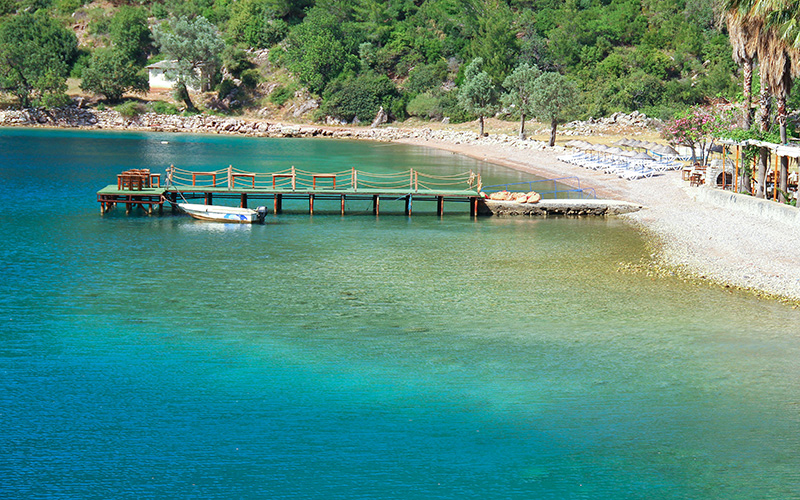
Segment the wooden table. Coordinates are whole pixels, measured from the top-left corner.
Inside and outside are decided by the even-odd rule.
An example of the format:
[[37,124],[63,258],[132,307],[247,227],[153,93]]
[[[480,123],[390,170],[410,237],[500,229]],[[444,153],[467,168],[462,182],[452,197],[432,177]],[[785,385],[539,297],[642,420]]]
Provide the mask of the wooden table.
[[192,185],[195,186],[196,184],[196,177],[199,175],[211,176],[212,178],[212,186],[216,187],[216,172],[193,172],[192,175]]
[[292,190],[295,190],[295,180],[296,176],[293,172],[292,174],[272,174],[273,182],[272,186],[274,190],[276,186],[276,179],[279,178],[291,178]]
[[332,179],[333,183],[333,189],[336,189],[336,175],[334,174],[314,174],[312,177],[312,183],[313,189],[316,189],[316,180],[319,178],[328,178]]
[[251,179],[252,183],[252,187],[255,188],[255,174],[251,173],[233,173],[235,174],[231,174],[231,188],[235,188],[235,182],[237,178],[247,178]]

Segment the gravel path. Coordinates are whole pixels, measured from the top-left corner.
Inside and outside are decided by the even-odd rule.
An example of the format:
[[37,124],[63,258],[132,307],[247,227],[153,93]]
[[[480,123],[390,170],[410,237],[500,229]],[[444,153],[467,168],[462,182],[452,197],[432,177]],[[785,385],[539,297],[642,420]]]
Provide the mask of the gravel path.
[[560,149],[524,150],[499,144],[455,144],[442,141],[419,139],[402,139],[397,142],[447,150],[547,177],[579,176],[582,186],[594,188],[598,196],[639,203],[647,207],[639,212],[623,216],[654,238],[657,248],[656,263],[724,285],[738,287],[800,301],[800,227],[792,223],[721,208],[711,203],[697,201],[691,196],[693,188],[681,179],[681,172],[670,172],[654,177],[632,181],[623,180],[614,175],[585,169],[559,161],[556,157],[564,152]]

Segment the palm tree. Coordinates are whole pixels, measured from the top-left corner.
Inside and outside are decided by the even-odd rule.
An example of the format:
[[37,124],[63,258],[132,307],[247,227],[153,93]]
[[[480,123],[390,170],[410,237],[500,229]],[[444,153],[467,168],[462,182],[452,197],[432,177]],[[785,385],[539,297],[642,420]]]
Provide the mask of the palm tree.
[[[777,109],[777,120],[780,131],[780,140],[782,144],[787,144],[787,134],[786,125],[787,115],[786,102],[790,92],[792,83],[791,72],[791,58],[788,52],[788,44],[777,34],[775,29],[770,28],[764,31],[763,41],[760,45],[759,51],[761,62],[761,66],[765,68],[764,74],[767,85],[776,99]],[[788,157],[781,157],[780,188],[785,194],[787,188],[788,168]]]
[[[756,51],[759,62],[759,72],[761,84],[760,107],[760,130],[765,133],[769,128],[769,117],[771,113],[770,94],[776,96],[777,106],[777,120],[780,128],[781,142],[786,143],[786,120],[787,116],[786,103],[791,89],[793,69],[797,69],[797,60],[798,50],[790,40],[794,35],[795,41],[799,39],[797,26],[798,0],[723,0],[723,7],[727,15],[729,26],[733,26],[732,44],[734,48],[733,60],[737,60],[737,49],[741,52],[747,52],[746,42],[752,40],[747,36],[756,33]],[[765,197],[764,182],[769,154],[766,149],[761,148],[757,178],[758,182],[757,197]],[[781,158],[781,190],[785,192],[788,175],[788,158]]]
[[[764,46],[765,60],[767,64],[767,74],[768,84],[777,98],[777,119],[780,131],[780,140],[783,145],[788,142],[786,126],[787,115],[786,102],[790,94],[792,83],[792,78],[800,74],[800,0],[760,0],[755,5],[753,9],[756,14],[762,17],[771,34],[765,41]],[[785,201],[785,195],[788,185],[788,165],[789,161],[787,157],[781,157],[780,179],[781,201]]]
[[749,20],[744,18],[735,10],[729,10],[726,14],[726,19],[732,51],[732,57],[735,63],[743,69],[743,86],[744,108],[743,116],[745,129],[750,129],[753,120],[752,95],[753,66],[757,54],[758,42],[758,33],[761,23],[758,19]]

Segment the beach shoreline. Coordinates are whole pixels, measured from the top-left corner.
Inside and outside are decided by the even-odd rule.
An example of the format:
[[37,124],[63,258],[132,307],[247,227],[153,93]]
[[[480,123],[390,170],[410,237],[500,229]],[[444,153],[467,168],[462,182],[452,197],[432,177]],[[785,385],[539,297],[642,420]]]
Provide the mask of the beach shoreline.
[[613,175],[586,169],[557,160],[557,156],[563,154],[563,148],[547,148],[540,150],[522,151],[497,145],[453,144],[435,140],[399,139],[398,143],[442,149],[544,177],[558,177],[575,176],[581,179],[581,188],[593,188],[598,196],[641,204],[646,208],[637,212],[618,216],[640,231],[653,249],[652,259],[646,271],[657,275],[661,273],[674,274],[715,284],[723,287],[748,291],[762,297],[782,299],[794,306],[800,305],[800,257],[795,253],[800,246],[800,228],[786,221],[730,210],[695,198],[693,190],[710,188],[689,186],[678,171],[670,171],[654,177],[629,181]]
[[618,216],[628,221],[648,239],[654,249],[651,265],[653,272],[666,271],[732,288],[750,291],[762,296],[782,298],[796,305],[800,303],[800,257],[795,254],[800,246],[800,228],[784,221],[724,209],[711,203],[694,199],[692,190],[705,188],[689,187],[678,172],[672,171],[648,178],[628,181],[614,175],[586,169],[557,160],[566,150],[561,146],[549,147],[539,141],[518,139],[505,133],[481,138],[474,132],[443,129],[383,127],[379,128],[355,128],[271,123],[219,117],[192,118],[190,122],[163,116],[150,117],[146,120],[124,120],[112,115],[103,119],[102,125],[79,126],[56,123],[12,123],[0,116],[0,125],[16,127],[100,130],[174,132],[239,135],[257,137],[320,137],[380,141],[443,150],[547,178],[578,178],[581,186],[575,186],[573,179],[565,179],[564,184],[594,190],[598,197],[640,204],[646,207],[639,212]]

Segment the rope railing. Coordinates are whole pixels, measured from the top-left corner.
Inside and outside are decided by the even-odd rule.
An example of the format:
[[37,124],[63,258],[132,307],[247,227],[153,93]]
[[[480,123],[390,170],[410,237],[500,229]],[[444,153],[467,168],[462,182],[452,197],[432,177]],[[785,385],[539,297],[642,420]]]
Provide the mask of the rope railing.
[[194,171],[171,166],[167,170],[167,183],[179,189],[198,188],[235,189],[243,188],[287,190],[340,190],[377,189],[406,190],[412,192],[442,189],[481,190],[481,176],[472,171],[446,175],[434,175],[422,173],[414,169],[399,172],[387,173],[371,172],[355,169],[332,172],[315,172],[298,169],[293,166],[291,168],[272,172],[252,172],[230,166],[215,170]]

